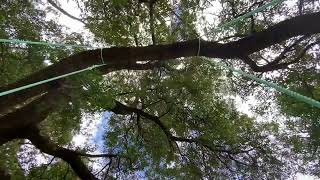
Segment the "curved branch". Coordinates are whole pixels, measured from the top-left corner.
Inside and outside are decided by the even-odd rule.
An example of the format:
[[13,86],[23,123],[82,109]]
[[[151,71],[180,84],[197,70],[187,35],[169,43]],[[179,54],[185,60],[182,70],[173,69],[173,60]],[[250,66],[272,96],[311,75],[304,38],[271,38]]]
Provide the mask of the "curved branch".
[[70,18],[80,22],[84,24],[86,24],[83,20],[74,16],[70,14],[66,11],[60,7],[52,0],[47,0],[49,4],[50,4],[57,9],[62,13]]
[[26,134],[26,138],[30,140],[32,143],[34,145],[43,152],[52,156],[61,158],[69,164],[78,176],[82,179],[91,180],[95,180],[97,179],[90,171],[82,161],[80,157],[75,151],[60,147],[55,144],[48,138],[41,135],[39,129],[36,127],[31,127],[27,130]]
[[265,30],[258,32],[254,33],[249,36],[234,42],[228,43],[228,47],[236,51],[235,54],[241,54],[248,55],[261,50],[270,46],[300,35],[310,35],[315,34],[320,32],[320,25],[314,22],[320,20],[320,12],[310,14],[298,16],[278,23],[271,27]]
[[42,179],[42,175],[43,176],[45,172],[48,168],[53,162],[55,158],[54,156],[50,161],[49,163],[45,164],[45,167],[41,174],[40,173],[39,179]]
[[152,121],[161,129],[166,136],[171,146],[171,142],[180,142],[195,143],[202,146],[207,148],[208,149],[213,152],[224,152],[233,154],[234,153],[242,153],[242,151],[234,151],[222,149],[221,147],[217,148],[214,147],[205,143],[201,138],[191,138],[179,137],[172,135],[172,134],[166,126],[161,122],[160,118],[151,114],[144,112],[143,110],[128,106],[125,105],[118,101],[115,101],[116,105],[114,107],[111,111],[117,114],[121,114],[123,115],[135,113]]
[[[82,179],[91,180],[96,179],[94,176],[82,161],[80,157],[87,157],[92,158],[105,157],[110,158],[123,157],[123,156],[115,154],[90,154],[76,151],[61,147],[53,143],[49,138],[44,136],[40,134],[40,130],[35,126],[29,126],[31,127],[27,127],[19,129],[9,129],[12,131],[17,131],[13,133],[16,135],[11,137],[11,138],[15,138],[26,139],[30,140],[32,144],[42,152],[62,159],[68,163],[79,177]],[[0,131],[0,137],[2,137],[3,131]],[[54,158],[53,158],[49,164],[48,165],[52,162]]]
[[[199,55],[214,58],[231,59],[235,58],[244,60],[242,62],[249,64],[254,71],[261,72],[271,71],[279,68],[286,67],[282,64],[278,64],[273,66],[259,66],[254,62],[244,58],[253,53],[296,36],[316,34],[320,32],[320,23],[314,23],[320,20],[320,12],[298,16],[281,22],[265,30],[251,34],[251,35],[236,41],[223,44],[215,42],[201,41],[201,51]],[[182,42],[178,42],[170,44],[160,45],[156,45],[141,47],[116,47],[103,49],[103,58],[109,65],[97,69],[103,73],[107,73],[111,71],[122,69],[136,69],[144,65],[135,63],[138,61],[151,62],[158,62],[183,57],[189,57],[196,56],[198,51],[199,39]],[[57,63],[44,69],[30,75],[14,83],[0,87],[0,92],[23,86],[35,82],[89,67],[97,64],[101,64],[101,53],[100,49],[96,49],[82,52],[68,57],[61,60]],[[35,87],[8,95],[0,97],[0,111],[18,103],[25,101],[27,99],[47,91],[52,88],[49,83]],[[145,65],[150,67],[151,63]]]
[[318,44],[320,44],[320,40],[318,40],[314,42],[309,44],[301,50],[297,56],[291,61],[290,62],[282,63],[280,64],[283,64],[287,66],[298,62],[307,52],[309,50],[314,46]]
[[109,168],[111,166],[112,160],[111,158],[107,164],[106,162],[106,165],[98,171],[95,175],[96,176],[99,174],[107,167]]
[[307,35],[304,35],[306,36],[303,36],[295,41],[289,46],[285,47],[283,51],[271,62],[268,64],[273,64],[275,65],[279,63],[282,59],[286,58],[286,53],[287,53],[291,51],[292,51],[292,49],[304,40],[308,38],[309,37],[311,36]]
[[[246,154],[251,151],[256,150],[256,149],[251,147],[250,149],[246,150],[242,150],[237,147],[233,149],[234,148],[230,148],[226,149],[221,145],[213,145],[202,138],[201,137],[193,138],[178,137],[173,135],[172,134],[166,126],[161,122],[160,118],[151,114],[149,114],[139,109],[132,107],[127,106],[117,101],[116,102],[116,106],[111,110],[115,113],[123,114],[130,114],[135,113],[138,115],[142,116],[158,125],[158,126],[166,136],[169,142],[170,146],[173,145],[170,143],[175,143],[177,147],[178,151],[180,151],[179,147],[176,142],[183,142],[192,144],[193,143],[197,145],[198,146],[203,147],[209,151],[215,154],[224,154],[223,158],[227,158],[233,161],[238,164],[246,166],[253,166],[257,165],[254,163],[247,162],[249,163],[247,163],[242,160],[241,160],[236,159],[233,155]],[[219,158],[217,159],[222,162],[223,162],[223,160]],[[229,165],[225,164],[223,164],[227,167]],[[216,156],[217,158],[217,155],[213,155]],[[182,154],[181,151],[180,154]]]

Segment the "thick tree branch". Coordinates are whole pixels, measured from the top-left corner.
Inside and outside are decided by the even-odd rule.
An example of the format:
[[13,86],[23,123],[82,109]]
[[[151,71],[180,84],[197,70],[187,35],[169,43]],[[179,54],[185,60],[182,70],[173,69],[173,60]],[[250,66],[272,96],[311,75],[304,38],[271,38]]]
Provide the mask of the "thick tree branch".
[[[281,22],[263,31],[257,32],[247,37],[234,42],[229,43],[225,46],[229,46],[231,49],[235,49],[237,51],[236,54],[243,54],[248,55],[261,50],[270,46],[281,42],[290,38],[302,35],[310,35],[314,34],[319,33],[320,26],[313,22],[315,19],[320,20],[320,12],[310,14],[298,16]],[[248,46],[242,46],[246,44]]]
[[[116,154],[104,153],[106,154],[90,154],[76,151],[64,148],[57,145],[52,142],[49,138],[44,136],[40,134],[40,130],[35,126],[24,127],[26,128],[14,129],[10,129],[10,132],[5,133],[1,130],[0,137],[10,140],[18,138],[21,139],[27,139],[31,141],[31,143],[41,151],[45,153],[62,159],[68,163],[73,169],[78,176],[82,179],[96,179],[88,169],[84,163],[82,162],[81,157],[96,158],[102,157],[111,158],[118,158],[123,156]],[[124,157],[127,158],[129,157]]]
[[80,155],[78,155],[75,151],[60,147],[50,141],[50,139],[41,135],[39,129],[35,127],[31,127],[27,130],[26,134],[26,138],[30,140],[32,143],[34,145],[43,152],[47,154],[49,154],[55,157],[58,157],[62,159],[68,163],[79,177],[82,179],[89,180],[93,180],[97,179],[90,171],[82,161]]
[[[48,83],[42,84],[36,87],[4,96],[0,97],[0,114],[6,114],[5,112],[13,108],[13,106],[24,103],[27,100],[42,93],[53,90],[63,85],[63,80],[59,80]],[[127,63],[108,65],[99,69],[102,73],[106,74],[110,72],[124,69],[141,70],[148,70],[159,66],[160,64],[156,62],[148,62],[150,63],[141,64],[135,63],[131,64]],[[28,77],[35,80],[33,81],[35,82],[45,78],[40,78],[46,76],[47,78],[57,76],[58,74],[52,70],[56,68],[54,68],[47,71],[46,70],[35,73],[33,77]],[[24,83],[33,83],[28,78],[24,78],[24,79],[1,88],[0,89],[1,92],[10,89],[23,86]],[[65,70],[62,70],[64,74],[68,68],[65,68]],[[49,76],[44,74],[50,74]]]
[[49,92],[45,94],[21,108],[9,113],[4,116],[0,117],[0,132],[2,133],[14,128],[23,128],[31,125],[36,124],[42,121],[51,113],[59,107],[62,107],[64,103],[67,99],[64,93],[61,92],[60,89],[58,89]]
[[[70,92],[67,87],[63,86],[53,90],[43,95],[37,99],[24,106],[21,108],[11,112],[3,116],[0,116],[0,145],[1,145],[13,139],[20,138],[24,136],[24,128],[29,126],[38,124],[46,119],[48,115],[59,108],[63,107],[63,105],[68,99]],[[137,69],[148,69],[155,66],[152,62],[152,64],[146,63],[148,64],[139,64],[135,65]],[[105,158],[108,154],[104,154]],[[94,155],[97,157],[99,155]]]
[[[281,68],[285,65],[279,65],[260,67],[253,61],[244,58],[253,53],[296,36],[316,34],[320,32],[320,24],[315,22],[320,21],[320,12],[316,13],[298,16],[281,22],[263,31],[254,33],[249,36],[236,41],[223,44],[215,42],[201,41],[201,48],[200,55],[208,57],[225,59],[236,58],[241,59],[251,67],[254,71],[265,72]],[[150,62],[161,61],[183,57],[197,56],[199,42],[198,39],[194,40],[163,45],[156,45],[141,47],[116,47],[103,49],[103,58],[109,65],[99,68],[102,73],[106,73],[111,71],[123,69],[137,69],[138,66],[137,61],[146,61]],[[96,64],[101,64],[100,49],[81,52],[60,60],[60,62],[46,68],[16,82],[2,87],[0,87],[0,92],[8,90],[42,80],[63,74],[89,67]],[[0,97],[0,113],[1,110],[24,101],[27,99],[42,93],[52,88],[52,84],[49,83],[9,95]]]

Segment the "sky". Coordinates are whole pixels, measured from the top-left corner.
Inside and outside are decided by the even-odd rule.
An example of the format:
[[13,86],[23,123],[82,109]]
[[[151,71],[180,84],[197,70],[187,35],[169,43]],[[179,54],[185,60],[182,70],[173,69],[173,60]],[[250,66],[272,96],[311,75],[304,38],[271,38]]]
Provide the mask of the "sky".
[[[112,113],[108,112],[105,112],[103,113],[97,113],[93,115],[91,114],[85,115],[83,119],[82,118],[82,123],[80,132],[83,130],[90,132],[90,135],[79,134],[75,135],[72,142],[77,146],[82,147],[86,145],[90,145],[97,144],[97,152],[102,153],[104,145],[103,135],[105,131],[107,126],[107,122]],[[57,20],[61,24],[67,27],[66,32],[81,32],[87,36],[92,37],[88,31],[84,29],[84,24],[78,21],[72,19],[60,13],[60,15]],[[243,99],[236,97],[235,102],[241,112],[248,114],[250,116],[254,116],[250,110],[250,106],[255,104],[254,98],[249,98],[248,102],[243,100]],[[74,16],[79,18],[80,11],[77,6],[75,2],[73,1],[58,0],[62,6],[61,7],[68,12]],[[205,22],[201,23],[212,23],[213,17],[209,14],[213,12],[219,11],[219,5],[216,0],[211,3],[215,4],[215,8],[210,8],[205,10]],[[315,180],[316,178],[298,173],[295,179],[298,180]],[[47,18],[57,18],[57,17],[49,14]],[[288,3],[294,3],[296,0],[289,0]]]
[[[93,115],[89,114],[84,115],[81,126],[80,132],[90,132],[89,136],[86,134],[78,134],[74,136],[72,142],[75,146],[82,147],[86,146],[86,145],[95,143],[98,144],[98,150],[102,151],[102,140],[103,136],[102,135],[105,129],[103,127],[107,125],[107,120],[110,115],[107,111],[106,113],[97,113]],[[60,12],[58,17],[53,14],[47,14],[47,19],[55,19],[62,25],[66,27],[65,31],[69,33],[75,32],[84,34],[88,37],[92,37],[90,32],[84,28],[84,24],[69,17],[61,13]],[[65,10],[72,15],[79,18],[80,13],[80,9],[78,8],[76,3],[73,1],[58,0],[61,6]],[[49,6],[49,2],[47,5]]]

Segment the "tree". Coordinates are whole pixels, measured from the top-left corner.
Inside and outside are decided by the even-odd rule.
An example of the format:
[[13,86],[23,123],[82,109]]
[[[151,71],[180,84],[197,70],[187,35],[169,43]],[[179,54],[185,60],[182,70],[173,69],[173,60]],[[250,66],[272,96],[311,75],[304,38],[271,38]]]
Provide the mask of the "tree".
[[[12,38],[37,41],[41,40],[79,44],[90,44],[81,33],[67,34],[57,22],[46,19],[46,13],[61,13],[85,24],[86,29],[93,33],[95,40],[108,48],[87,50],[80,48],[56,48],[34,45],[1,44],[1,92],[106,62],[106,65],[91,71],[50,82],[0,97],[0,107],[1,177],[16,179],[36,179],[57,177],[67,179],[137,178],[139,174],[152,178],[181,178],[210,179],[214,177],[255,178],[282,178],[291,177],[297,172],[319,175],[318,153],[319,135],[319,110],[308,106],[282,94],[268,90],[247,79],[233,76],[227,71],[206,61],[202,57],[220,59],[232,66],[269,79],[316,100],[320,100],[319,91],[319,22],[318,1],[297,1],[298,6],[283,4],[259,13],[221,32],[215,31],[216,27],[267,3],[267,1],[216,1],[222,8],[213,16],[215,21],[212,25],[206,22],[206,10],[213,6],[213,2],[182,0],[173,5],[171,1],[143,0],[75,1],[81,10],[81,18],[71,15],[58,1],[48,0],[50,6],[41,6],[42,1],[16,1],[6,0],[0,7],[0,37],[8,39]],[[105,134],[104,154],[91,154],[92,149],[74,147],[70,142],[73,136],[80,130],[81,118],[86,114],[102,113],[106,111],[112,112]],[[262,116],[273,111],[279,116],[269,121],[260,121],[239,111],[231,96],[240,96],[244,98],[254,94],[261,105],[251,108]],[[48,163],[40,165],[27,160],[28,155],[25,145],[32,145],[36,148],[29,153],[34,154],[41,152],[52,156]],[[102,158],[102,168],[97,170],[91,165],[94,158]]]

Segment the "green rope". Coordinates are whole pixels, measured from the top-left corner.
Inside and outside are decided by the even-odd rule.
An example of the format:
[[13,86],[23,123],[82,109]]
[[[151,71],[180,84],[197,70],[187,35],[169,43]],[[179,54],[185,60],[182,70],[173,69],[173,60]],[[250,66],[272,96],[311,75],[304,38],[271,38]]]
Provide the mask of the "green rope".
[[258,8],[243,15],[233,19],[230,21],[226,23],[221,25],[215,30],[216,32],[228,27],[232,25],[234,25],[247,18],[251,16],[268,8],[268,7],[272,7],[277,5],[287,0],[275,0],[271,1],[271,2],[264,5],[260,7],[258,7]]
[[0,93],[0,97],[6,95],[19,91],[33,87],[39,85],[53,81],[59,79],[76,74],[86,71],[91,70],[105,65],[107,64],[103,64],[99,65],[94,65],[90,67],[80,70],[69,73],[62,75],[51,78],[34,83],[30,84],[20,87],[6,91]]
[[0,39],[0,42],[5,43],[21,44],[25,44],[40,45],[50,46],[59,47],[64,47],[81,48],[94,48],[90,46],[79,45],[65,44],[55,43],[51,43],[42,41],[38,42],[34,41],[29,41],[14,39]]
[[[273,0],[271,2],[261,6],[256,9],[249,12],[230,21],[224,24],[219,26],[215,31],[221,31],[221,30],[237,23],[253,15],[266,9],[266,8],[276,6],[276,5],[285,1],[287,0]],[[42,41],[30,41],[14,39],[0,39],[0,43],[4,43],[23,44],[44,45],[48,46],[63,47],[83,48],[95,48],[91,46],[78,45],[66,44],[55,43],[51,43]]]
[[[261,79],[251,74],[249,74],[240,70],[230,67],[222,63],[216,62],[208,58],[204,57],[202,57],[212,62],[230,70],[237,73],[241,75],[249,78],[262,84],[275,89],[278,91],[283,93],[296,99],[315,107],[320,108],[320,102],[308,97],[307,97],[295,92],[271,82]],[[217,32],[232,25],[234,25],[247,18],[253,15],[266,9],[266,8],[274,6],[285,1],[286,0],[275,0],[258,8],[250,12],[236,18],[218,27],[215,31]]]
[[[220,64],[229,69],[242,75],[250,78],[251,79],[266,85],[295,98],[302,101],[314,106],[320,108],[320,103],[310,98],[306,97],[294,92],[287,89],[279,86],[275,84],[258,78],[253,75],[245,73],[245,72]],[[100,65],[96,65],[80,70],[69,73],[48,79],[20,87],[0,93],[0,97],[6,95],[19,91],[33,87],[42,84],[59,79],[76,74],[96,68],[106,65],[104,64]],[[250,16],[254,14],[262,11],[269,7],[274,6],[286,0],[275,0],[258,8],[237,18],[236,18],[229,22],[219,27],[218,30],[220,30],[229,26],[233,25]],[[88,46],[61,44],[43,42],[25,41],[14,39],[0,39],[0,42],[7,43],[14,43],[19,44],[23,43],[28,44],[42,45],[53,46],[75,47],[88,48],[93,48],[89,46]]]
[[209,58],[203,57],[204,59],[208,60],[211,65],[213,65],[212,63],[216,64],[230,70],[239,74],[243,76],[247,77],[251,79],[267,86],[267,87],[271,87],[277,90],[278,91],[283,93],[296,99],[306,103],[312,106],[314,106],[318,108],[320,108],[320,102],[308,97],[307,97],[295,92],[288,89],[280,86],[276,84],[259,78],[251,74],[249,74],[245,72],[238,69],[233,68],[228,66],[223,63],[217,62]]

